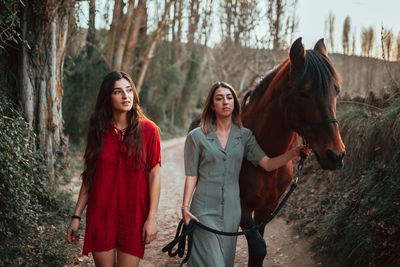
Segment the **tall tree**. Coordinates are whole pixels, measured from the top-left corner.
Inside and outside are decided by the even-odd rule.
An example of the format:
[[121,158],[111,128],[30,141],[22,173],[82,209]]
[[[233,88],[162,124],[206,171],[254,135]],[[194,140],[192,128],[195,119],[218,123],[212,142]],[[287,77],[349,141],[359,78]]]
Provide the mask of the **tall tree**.
[[88,30],[87,39],[86,37],[87,44],[86,46],[88,57],[91,57],[92,52],[93,52],[96,32],[95,25],[95,21],[96,9],[95,0],[89,0],[89,13]]
[[397,49],[396,58],[397,61],[400,61],[400,31],[397,36],[396,45]]
[[371,26],[372,27],[364,28],[365,27],[362,28],[361,37],[361,55],[364,56],[370,57],[372,55],[372,51],[374,46],[375,36],[374,28]]
[[149,65],[150,61],[153,56],[154,51],[157,43],[161,35],[166,22],[167,15],[172,4],[175,0],[168,0],[170,1],[166,3],[164,11],[162,16],[159,22],[158,23],[157,29],[153,32],[152,37],[148,46],[144,54],[143,63],[142,65],[138,76],[136,88],[139,93],[143,85],[145,76],[147,72],[147,69]]
[[64,57],[64,53],[67,37],[69,20],[71,19],[74,6],[74,1],[60,1],[50,0],[42,1],[36,0],[27,1],[21,6],[22,16],[22,37],[26,42],[21,43],[19,59],[18,76],[21,100],[24,116],[28,122],[38,135],[39,140],[38,144],[40,148],[46,150],[51,169],[53,166],[55,153],[62,151],[65,144],[63,132],[63,122],[61,105],[63,92],[62,88],[62,84]]
[[350,35],[351,25],[351,21],[349,16],[346,16],[346,17],[343,24],[342,36],[342,40],[343,54],[348,55],[350,51]]
[[127,43],[128,42],[129,32],[133,20],[133,16],[135,8],[135,0],[129,0],[128,6],[127,9],[127,13],[123,15],[121,23],[121,27],[119,31],[114,52],[112,64],[112,69],[115,70],[120,70],[122,65],[122,61],[124,57],[124,54]]
[[202,44],[205,46],[207,45],[211,31],[211,19],[213,11],[213,0],[206,0],[204,5],[201,14],[202,14],[201,33]]
[[335,15],[331,12],[330,12],[325,22],[325,29],[327,33],[328,37],[328,41],[327,43],[330,51],[333,52],[334,52],[334,40],[335,22]]
[[295,14],[297,0],[267,0],[267,17],[270,31],[272,38],[273,49],[276,50],[282,49],[286,45],[288,37],[290,37],[295,30],[297,26],[297,20]]
[[115,0],[114,2],[114,6],[112,20],[109,33],[108,35],[107,48],[107,61],[111,69],[113,69],[112,65],[114,61],[115,49],[117,43],[118,37],[118,35],[120,31],[122,18],[123,16],[123,10],[124,4],[123,0]]
[[135,51],[138,40],[139,33],[142,25],[142,22],[146,12],[146,0],[139,0],[138,6],[135,11],[133,20],[130,26],[130,32],[128,38],[126,47],[123,55],[122,62],[122,70],[123,70],[129,73],[133,73],[133,69],[135,57]]
[[188,17],[188,28],[189,26],[188,33],[188,41],[189,45],[193,45],[193,44],[195,41],[195,35],[198,29],[199,22],[200,18],[200,14],[199,9],[200,1],[198,0],[190,0],[190,14]]
[[392,30],[388,29],[384,29],[382,33],[382,48],[384,53],[383,55],[385,60],[391,60],[392,52],[393,39],[394,39]]
[[356,54],[356,32],[354,29],[352,36],[352,45],[351,54],[354,55]]

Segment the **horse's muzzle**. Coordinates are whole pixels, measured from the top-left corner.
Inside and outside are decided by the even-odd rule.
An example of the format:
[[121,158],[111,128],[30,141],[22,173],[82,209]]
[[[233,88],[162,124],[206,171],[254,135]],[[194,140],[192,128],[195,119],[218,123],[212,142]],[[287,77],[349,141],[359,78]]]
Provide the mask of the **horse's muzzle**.
[[320,155],[319,153],[315,153],[318,161],[323,169],[332,170],[340,169],[344,166],[343,161],[344,155],[345,157],[345,153],[344,151],[340,153],[339,154],[330,149],[327,149],[324,154],[325,155]]

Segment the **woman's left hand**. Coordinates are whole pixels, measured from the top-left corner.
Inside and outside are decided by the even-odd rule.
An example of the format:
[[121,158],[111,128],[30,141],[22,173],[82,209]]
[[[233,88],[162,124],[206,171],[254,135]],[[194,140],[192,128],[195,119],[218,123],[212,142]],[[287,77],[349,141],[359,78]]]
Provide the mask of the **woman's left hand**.
[[157,227],[156,220],[154,219],[150,219],[148,218],[145,222],[142,231],[142,241],[144,244],[148,244],[154,240],[156,238],[158,230]]

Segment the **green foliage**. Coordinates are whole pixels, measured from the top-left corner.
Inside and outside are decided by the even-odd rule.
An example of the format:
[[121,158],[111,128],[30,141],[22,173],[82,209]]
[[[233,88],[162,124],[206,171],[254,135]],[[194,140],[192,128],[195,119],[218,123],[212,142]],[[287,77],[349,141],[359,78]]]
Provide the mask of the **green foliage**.
[[400,262],[398,255],[398,251],[400,251],[400,215],[399,211],[400,205],[400,170],[397,163],[395,164],[391,163],[384,166],[377,162],[373,162],[369,167],[365,169],[353,180],[344,187],[341,193],[342,198],[338,199],[336,205],[329,215],[321,223],[322,228],[320,239],[318,243],[325,246],[329,249],[329,254],[332,261],[343,264],[347,266],[399,266]]
[[64,80],[64,94],[62,106],[63,108],[63,115],[65,123],[65,134],[69,136],[71,142],[78,144],[82,142],[86,137],[90,116],[93,112],[98,92],[103,78],[108,72],[108,67],[100,55],[94,50],[92,57],[88,58],[85,50],[81,49],[76,55],[72,55],[66,62],[64,68],[65,77]]
[[0,3],[1,7],[0,12],[0,49],[4,49],[7,46],[11,44],[15,46],[18,45],[21,40],[20,29],[20,20],[18,14],[19,10],[18,6],[20,1],[14,0],[1,0]]
[[142,106],[148,116],[156,122],[160,127],[164,138],[185,134],[188,126],[192,119],[201,112],[198,107],[202,102],[211,83],[210,78],[204,74],[204,63],[203,59],[204,55],[204,51],[197,47],[192,48],[183,46],[180,47],[180,52],[175,51],[177,48],[170,43],[165,42],[157,46],[156,55],[152,60],[146,78],[143,88],[140,94]]
[[[155,54],[150,63],[144,84],[140,93],[141,105],[146,115],[156,123],[161,129],[162,138],[168,138],[185,134],[188,126],[192,119],[201,112],[202,102],[211,83],[209,75],[204,75],[204,51],[199,47],[193,47],[179,46],[180,52],[176,52],[177,45],[161,40],[156,49]],[[74,144],[81,144],[85,139],[90,115],[93,111],[100,84],[103,78],[109,70],[102,56],[103,51],[94,51],[91,57],[87,56],[85,49],[80,48],[70,56],[66,61],[64,69],[65,77],[64,81],[63,114],[65,122],[65,133]],[[136,81],[136,76],[132,75],[133,80]]]
[[325,246],[332,261],[342,266],[400,266],[398,255],[400,248],[400,149],[400,98],[397,97],[386,107],[380,111],[372,111],[368,108],[362,107],[347,107],[344,112],[339,112],[342,129],[342,136],[347,147],[348,157],[346,162],[350,164],[352,173],[344,172],[337,177],[335,199],[330,199],[332,205],[328,208],[327,215],[319,223],[317,246]]
[[34,149],[33,144],[36,137],[20,114],[13,109],[11,100],[0,92],[0,178],[0,241],[0,266],[15,266],[19,265],[30,266],[60,266],[70,257],[65,239],[65,220],[72,209],[72,203],[69,195],[59,192],[57,183],[51,180],[48,174],[47,163],[42,153]]
[[179,96],[179,90],[182,86],[184,76],[184,72],[177,66],[172,65],[166,54],[170,51],[165,47],[161,47],[158,52],[158,57],[154,58],[151,63],[149,69],[148,77],[154,77],[151,79],[147,79],[143,88],[140,94],[142,107],[148,116],[157,122],[169,119],[173,114],[169,113],[173,111],[174,107]]

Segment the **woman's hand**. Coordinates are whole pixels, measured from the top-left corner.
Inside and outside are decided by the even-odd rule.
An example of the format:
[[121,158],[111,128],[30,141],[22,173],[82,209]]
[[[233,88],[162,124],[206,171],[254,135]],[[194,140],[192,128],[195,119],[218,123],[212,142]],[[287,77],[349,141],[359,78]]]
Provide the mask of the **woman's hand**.
[[142,242],[147,245],[148,244],[154,240],[156,238],[158,230],[157,227],[156,220],[154,219],[148,218],[145,222],[142,231]]
[[195,217],[187,208],[183,208],[182,211],[182,215],[183,221],[185,226],[187,227],[189,223],[192,219],[196,221],[197,222],[199,222],[198,218]]
[[309,146],[301,145],[293,149],[295,151],[296,157],[298,157],[303,153],[307,155],[310,153],[312,149]]
[[71,221],[70,225],[67,230],[67,240],[70,244],[74,244],[79,241],[80,237],[78,233],[78,228],[79,230],[80,223],[79,219],[73,218]]

